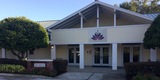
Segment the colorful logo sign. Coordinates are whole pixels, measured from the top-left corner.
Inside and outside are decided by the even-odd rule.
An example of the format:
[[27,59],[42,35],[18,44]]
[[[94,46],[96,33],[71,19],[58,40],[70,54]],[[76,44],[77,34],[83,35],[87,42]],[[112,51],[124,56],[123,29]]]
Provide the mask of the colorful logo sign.
[[98,29],[97,32],[93,35],[92,35],[91,39],[94,40],[100,40],[104,39],[103,34],[100,33]]

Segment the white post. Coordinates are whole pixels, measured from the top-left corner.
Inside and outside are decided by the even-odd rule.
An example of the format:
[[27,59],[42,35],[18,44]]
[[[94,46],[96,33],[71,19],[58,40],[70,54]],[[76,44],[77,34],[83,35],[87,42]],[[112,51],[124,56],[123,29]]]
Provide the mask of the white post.
[[99,27],[99,6],[97,4],[97,27]]
[[80,25],[82,29],[83,27],[83,16],[81,14],[81,25]]
[[156,61],[157,60],[156,49],[150,49],[150,60],[152,61]]
[[112,70],[117,70],[117,43],[112,43]]
[[2,58],[5,58],[5,50],[6,49],[2,48]]
[[51,48],[51,59],[55,60],[56,58],[56,45],[52,45]]
[[79,45],[80,49],[80,66],[79,64],[80,69],[84,69],[84,44],[81,44]]
[[116,27],[116,9],[114,9],[114,27]]

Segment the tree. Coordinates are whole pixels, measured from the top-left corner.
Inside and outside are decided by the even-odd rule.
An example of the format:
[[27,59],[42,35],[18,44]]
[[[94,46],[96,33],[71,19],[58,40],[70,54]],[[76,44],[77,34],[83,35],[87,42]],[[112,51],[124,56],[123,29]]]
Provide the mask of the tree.
[[131,10],[131,4],[128,2],[124,2],[120,4],[120,7],[126,9]]
[[120,7],[126,9],[136,12],[144,14],[149,13],[151,13],[160,12],[160,8],[158,2],[160,1],[158,0],[132,0],[129,2],[124,2],[120,4]]
[[152,23],[150,27],[149,27],[145,33],[145,36],[143,40],[144,44],[143,42],[144,48],[148,49],[152,49],[150,48],[155,49],[157,47],[159,47],[160,49],[160,15],[158,15]]
[[39,24],[28,19],[24,17],[9,17],[11,18],[6,18],[1,21],[0,22],[0,47],[4,48],[12,52],[12,54],[18,57],[18,59],[22,59],[27,58],[27,52],[29,51],[31,54],[37,47],[37,49],[40,48],[44,48],[48,46],[49,42],[48,34],[45,29],[46,28],[44,28]]

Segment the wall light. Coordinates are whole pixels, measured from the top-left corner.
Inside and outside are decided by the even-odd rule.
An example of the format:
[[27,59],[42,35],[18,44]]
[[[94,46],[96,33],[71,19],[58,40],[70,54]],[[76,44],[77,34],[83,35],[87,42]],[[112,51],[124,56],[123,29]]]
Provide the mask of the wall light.
[[54,47],[54,45],[51,45],[52,50]]

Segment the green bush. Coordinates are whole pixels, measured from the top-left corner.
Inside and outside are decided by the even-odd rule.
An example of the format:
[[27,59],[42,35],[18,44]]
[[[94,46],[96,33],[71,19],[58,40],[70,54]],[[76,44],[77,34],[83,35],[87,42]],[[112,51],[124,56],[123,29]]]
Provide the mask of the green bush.
[[23,73],[21,72],[25,71],[25,67],[24,67],[20,65],[16,65],[4,64],[0,64],[0,72],[5,73]]
[[25,67],[26,69],[27,67],[27,61],[23,60],[25,61],[21,60],[12,59],[4,58],[0,58],[0,64],[6,64],[17,65],[21,65]]
[[132,63],[125,63],[124,66],[126,72],[126,76],[127,80],[131,80],[134,75],[135,77],[138,73],[145,74],[155,74],[156,76],[160,76],[160,62],[140,62],[134,63],[136,62]]
[[68,61],[69,60],[53,60],[53,67],[57,70],[58,74],[58,75],[66,72],[67,71]]
[[31,69],[26,71],[27,74],[42,75],[45,76],[55,77],[57,75],[57,71],[55,69],[51,70],[49,70],[45,68],[33,68]]
[[138,73],[137,75],[133,77],[133,80],[160,80],[160,77],[158,77],[152,74],[143,74],[145,75]]

